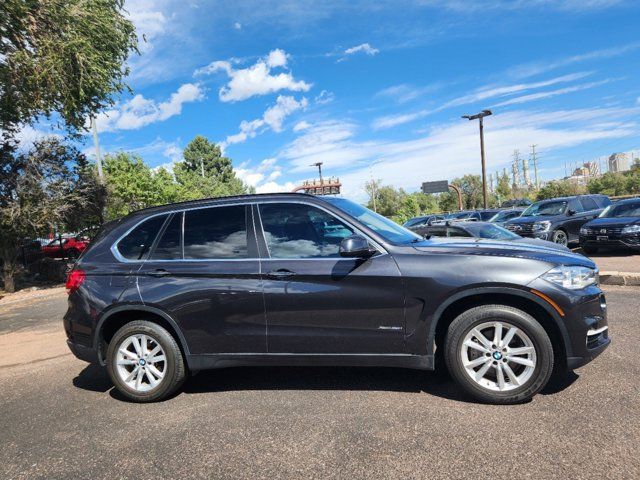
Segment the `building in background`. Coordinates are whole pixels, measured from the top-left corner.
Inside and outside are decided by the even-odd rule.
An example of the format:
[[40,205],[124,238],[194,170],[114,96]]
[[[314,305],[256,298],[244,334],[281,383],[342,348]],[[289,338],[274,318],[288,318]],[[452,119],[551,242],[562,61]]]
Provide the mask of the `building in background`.
[[609,172],[621,172],[626,171],[630,169],[627,153],[614,153],[609,157],[608,162],[608,168]]

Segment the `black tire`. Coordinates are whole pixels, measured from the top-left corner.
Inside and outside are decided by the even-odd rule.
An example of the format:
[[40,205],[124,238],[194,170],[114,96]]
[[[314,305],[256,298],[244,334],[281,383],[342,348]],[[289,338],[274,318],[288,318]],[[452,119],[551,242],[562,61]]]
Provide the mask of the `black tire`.
[[[463,389],[474,398],[487,403],[500,404],[513,404],[528,401],[546,385],[553,371],[554,355],[551,342],[544,328],[530,315],[518,309],[509,306],[499,305],[485,305],[472,308],[458,316],[449,327],[445,342],[445,358],[448,369],[452,376]],[[526,334],[532,342],[535,349],[536,359],[534,370],[529,379],[522,385],[513,389],[504,391],[492,390],[476,383],[467,373],[464,366],[461,353],[465,336],[474,328],[483,323],[497,320],[503,321],[516,327]]]
[[70,249],[67,253],[67,258],[71,260],[74,260],[78,258],[79,256],[79,251],[75,249]]
[[596,254],[598,251],[598,247],[587,246],[583,246],[582,249],[586,254]]
[[[165,399],[181,387],[186,378],[186,370],[183,355],[176,340],[166,329],[159,325],[148,321],[138,320],[126,324],[116,332],[109,344],[107,352],[107,367],[108,373],[116,389],[127,399],[137,402],[152,402]],[[128,386],[120,377],[116,370],[117,354],[122,343],[129,337],[136,334],[144,334],[153,339],[164,350],[166,361],[164,368],[164,375],[157,386],[146,392],[142,393]]]
[[568,247],[569,243],[569,239],[567,234],[564,230],[558,229],[553,232],[551,239],[551,241],[558,244],[563,245]]

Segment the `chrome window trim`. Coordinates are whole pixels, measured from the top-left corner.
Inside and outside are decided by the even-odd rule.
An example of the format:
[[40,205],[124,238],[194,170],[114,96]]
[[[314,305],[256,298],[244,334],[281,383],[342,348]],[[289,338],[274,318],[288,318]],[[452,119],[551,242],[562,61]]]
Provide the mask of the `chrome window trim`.
[[[232,206],[250,206],[255,204],[255,202],[233,202],[221,204],[207,205],[188,208],[182,208],[173,210],[169,210],[146,216],[130,228],[115,241],[110,248],[111,252],[118,261],[122,263],[142,263],[175,262],[191,262],[214,261],[255,261],[260,259],[258,257],[234,259],[233,258],[225,259],[179,259],[153,260],[149,259],[139,260],[128,260],[121,255],[117,248],[119,242],[145,221],[160,215],[169,215],[177,213],[183,213],[182,222],[182,238],[184,240],[185,213],[189,211]],[[184,257],[184,242],[182,239],[183,257]]]
[[[226,203],[193,207],[182,208],[160,212],[145,217],[136,223],[114,241],[110,248],[110,250],[116,260],[122,263],[143,263],[200,262],[235,262],[250,261],[273,260],[314,260],[318,261],[335,260],[354,260],[350,258],[336,257],[325,257],[319,258],[315,257],[285,258],[272,258],[268,248],[264,234],[260,212],[260,205],[268,203],[290,203],[308,205],[321,209],[330,215],[337,218],[342,222],[353,228],[354,232],[362,236],[370,242],[379,253],[377,256],[388,255],[388,251],[384,247],[347,220],[336,216],[336,214],[320,205],[311,202],[299,200],[292,200],[272,199],[270,200],[235,202]],[[123,257],[117,249],[119,242],[145,221],[160,215],[169,215],[177,213],[183,213],[182,220],[182,239],[184,239],[184,232],[186,213],[188,211],[231,206],[240,206],[238,205],[251,206],[257,206],[260,229],[263,236],[269,256],[264,258],[256,257],[233,259],[235,258],[205,259],[177,259],[155,260],[148,259],[138,260],[130,260]],[[184,240],[182,240],[183,256],[184,258]]]

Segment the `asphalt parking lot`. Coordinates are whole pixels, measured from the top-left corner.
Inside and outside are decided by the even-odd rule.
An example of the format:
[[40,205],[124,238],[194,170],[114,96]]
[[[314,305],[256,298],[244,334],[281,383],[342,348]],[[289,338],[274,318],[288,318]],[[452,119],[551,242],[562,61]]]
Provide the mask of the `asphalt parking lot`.
[[640,408],[640,358],[638,347],[640,332],[640,289],[628,287],[606,287],[613,344],[603,355],[561,384],[549,389],[528,404],[508,407],[476,404],[460,394],[449,378],[412,370],[349,368],[239,368],[201,373],[188,381],[183,392],[163,403],[143,405],[124,402],[113,392],[105,370],[78,361],[66,351],[60,319],[67,305],[63,290],[31,300],[0,304],[0,447],[0,478],[307,478],[640,478]]

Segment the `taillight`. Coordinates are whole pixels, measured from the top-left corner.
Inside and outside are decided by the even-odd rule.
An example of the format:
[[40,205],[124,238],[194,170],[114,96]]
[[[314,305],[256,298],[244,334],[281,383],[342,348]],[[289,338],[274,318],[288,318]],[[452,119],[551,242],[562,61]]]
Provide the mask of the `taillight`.
[[67,277],[66,285],[67,293],[71,294],[78,290],[85,280],[86,276],[85,272],[82,270],[72,270]]

